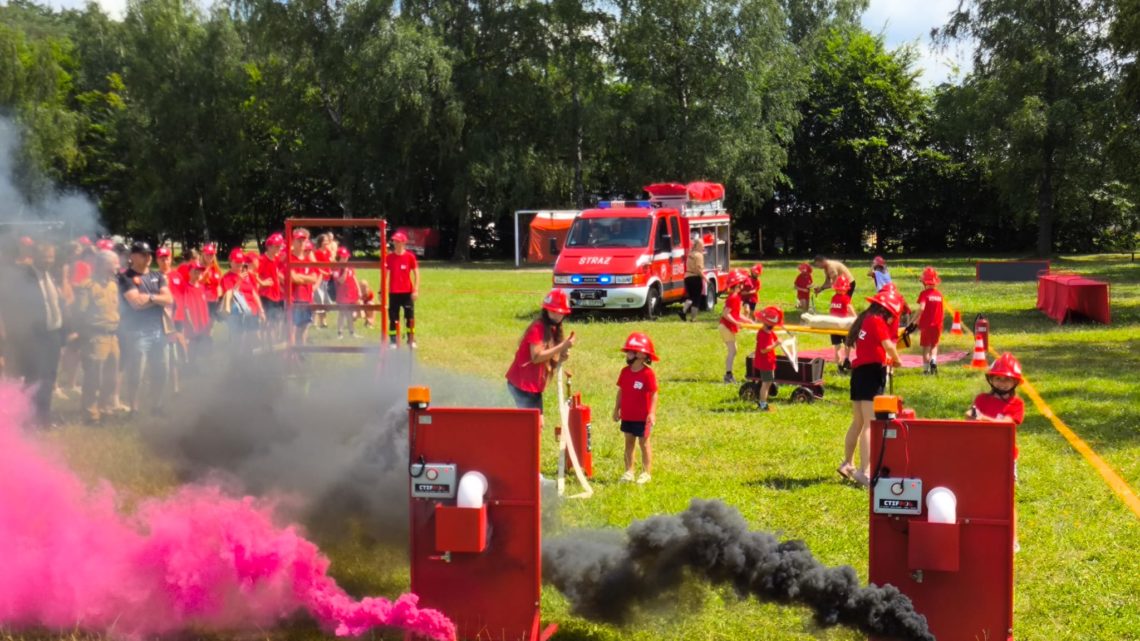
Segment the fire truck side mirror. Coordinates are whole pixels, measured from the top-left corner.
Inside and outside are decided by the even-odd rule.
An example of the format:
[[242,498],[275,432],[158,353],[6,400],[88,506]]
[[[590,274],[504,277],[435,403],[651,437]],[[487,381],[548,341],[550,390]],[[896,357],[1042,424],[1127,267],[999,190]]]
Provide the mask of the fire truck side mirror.
[[555,238],[548,238],[549,246],[549,253],[552,255],[556,255],[560,253],[560,248],[558,244],[558,240]]

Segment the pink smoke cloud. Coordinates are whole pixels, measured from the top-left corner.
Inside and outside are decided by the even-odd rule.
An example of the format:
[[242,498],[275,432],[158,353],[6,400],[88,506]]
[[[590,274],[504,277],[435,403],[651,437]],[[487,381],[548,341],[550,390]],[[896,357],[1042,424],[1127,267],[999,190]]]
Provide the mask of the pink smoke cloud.
[[249,497],[233,499],[214,486],[185,486],[166,498],[143,501],[132,514],[120,513],[116,491],[107,483],[91,489],[21,430],[30,414],[28,399],[15,384],[0,381],[0,546],[5,558],[0,576],[0,624],[16,628],[85,629],[129,640],[189,629],[223,631],[265,628],[300,610],[306,610],[316,621],[339,636],[356,636],[378,626],[399,628],[440,641],[455,639],[455,626],[439,611],[417,608],[418,596],[406,594],[393,601],[381,598],[352,599],[327,575],[329,560],[293,526],[281,527],[274,522],[271,503]]

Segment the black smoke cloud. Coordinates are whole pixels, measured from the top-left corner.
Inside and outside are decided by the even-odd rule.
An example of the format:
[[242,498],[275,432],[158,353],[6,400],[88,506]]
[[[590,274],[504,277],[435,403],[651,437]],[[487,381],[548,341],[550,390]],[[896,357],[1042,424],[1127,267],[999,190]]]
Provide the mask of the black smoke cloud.
[[629,623],[638,606],[678,592],[688,576],[731,587],[743,598],[753,596],[761,600],[809,606],[821,626],[846,625],[867,634],[910,641],[933,641],[925,617],[915,612],[911,600],[892,586],[862,586],[851,566],[827,567],[819,563],[801,541],[780,541],[769,533],[751,531],[739,512],[721,502],[694,499],[687,510],[677,515],[651,517],[628,527],[624,541],[577,535],[543,541],[543,578],[566,596],[576,614],[595,620],[613,623]]
[[506,406],[507,393],[482,382],[416,366],[408,349],[384,353],[380,360],[343,356],[301,369],[284,367],[281,353],[213,360],[212,371],[191,378],[182,392],[170,400],[168,417],[144,428],[143,436],[156,451],[173,461],[184,480],[225,480],[238,491],[261,495],[282,494],[298,499],[287,504],[299,510],[297,516],[323,535],[336,535],[348,518],[361,521],[375,537],[390,543],[405,543],[408,523],[407,387],[414,382],[431,386],[434,405]]

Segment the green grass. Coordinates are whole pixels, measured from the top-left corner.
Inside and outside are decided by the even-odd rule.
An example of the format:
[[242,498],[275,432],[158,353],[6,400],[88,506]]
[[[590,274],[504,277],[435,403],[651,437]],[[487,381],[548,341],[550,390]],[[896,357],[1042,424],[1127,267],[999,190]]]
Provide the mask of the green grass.
[[[576,387],[593,410],[595,497],[563,504],[559,512],[561,527],[624,527],[637,518],[683,510],[692,497],[719,498],[737,507],[754,527],[804,540],[823,563],[852,565],[865,579],[867,559],[866,495],[839,482],[835,472],[850,414],[846,381],[828,364],[826,398],[810,405],[789,405],[783,393],[774,414],[764,416],[736,398],[736,386],[721,385],[724,355],[712,313],[693,324],[683,324],[673,314],[651,323],[627,317],[570,318],[567,325],[580,337],[569,366]],[[1018,435],[1020,480],[1017,496],[1021,552],[1016,556],[1015,635],[1021,640],[1094,639],[1140,639],[1140,522],[1027,400],[1027,418]],[[1035,310],[1035,284],[974,283],[972,260],[932,259],[943,276],[942,292],[968,323],[978,311],[990,317],[994,347],[1017,354],[1028,376],[1055,411],[1136,490],[1140,483],[1140,266],[1122,257],[1094,256],[1055,261],[1054,267],[1108,278],[1112,283],[1114,325],[1057,325]],[[477,381],[467,393],[503,403],[503,377],[520,336],[550,283],[549,271],[427,264],[417,314],[420,363],[450,372],[456,385]],[[666,606],[644,613],[636,625],[620,629],[572,617],[563,598],[550,587],[543,592],[544,618],[561,623],[560,639],[858,639],[858,634],[841,629],[815,630],[806,610],[739,600],[728,591],[694,586]],[[625,335],[637,328],[649,332],[663,360],[655,367],[661,385],[653,481],[645,486],[620,485],[622,437],[609,418]],[[129,428],[93,433],[72,427],[50,437],[87,478],[105,477],[138,493],[160,492],[174,481],[168,469],[145,455]],[[333,573],[354,591],[392,594],[406,585],[406,568],[399,556],[378,548],[365,531],[343,540],[327,541]],[[937,378],[906,369],[897,376],[894,389],[923,417],[959,418],[985,383],[976,370],[946,364]],[[766,262],[760,302],[792,308],[795,261]],[[891,261],[893,277],[912,305],[919,290],[916,277],[927,261]],[[301,624],[265,636],[276,638],[310,638],[318,633]],[[970,337],[944,336],[943,350],[970,350]],[[544,473],[554,474],[554,439],[544,438]],[[801,348],[825,347],[826,336],[801,336]],[[740,377],[751,336],[742,339],[735,373]],[[557,422],[552,402],[547,399],[547,424]],[[857,278],[865,288],[864,265],[858,265]]]

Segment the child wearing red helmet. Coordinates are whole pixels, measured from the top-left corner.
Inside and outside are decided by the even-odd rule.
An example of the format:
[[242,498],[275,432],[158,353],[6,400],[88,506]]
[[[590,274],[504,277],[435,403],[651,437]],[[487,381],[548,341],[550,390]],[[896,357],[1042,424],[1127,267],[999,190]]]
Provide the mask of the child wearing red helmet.
[[807,311],[809,308],[809,304],[811,292],[811,287],[813,283],[812,274],[812,266],[807,263],[801,263],[798,267],[798,274],[794,282],[794,287],[796,292],[797,304],[797,309],[801,311]]
[[625,450],[624,454],[625,470],[619,481],[634,482],[633,459],[634,444],[640,447],[643,472],[635,479],[638,484],[646,484],[651,478],[651,466],[652,456],[650,442],[651,432],[654,426],[658,394],[658,383],[649,363],[659,360],[650,338],[642,332],[633,332],[627,338],[622,348],[625,353],[626,365],[621,371],[617,380],[618,391],[613,412],[613,419],[620,423],[620,429],[625,435]]
[[735,356],[737,351],[736,336],[740,329],[741,324],[750,321],[747,315],[742,312],[742,302],[741,292],[747,278],[744,274],[735,270],[729,274],[727,281],[727,296],[722,314],[719,321],[719,332],[727,350],[725,373],[723,380],[726,383],[735,383],[733,372]]
[[[856,316],[856,312],[851,303],[851,298],[849,294],[850,282],[846,276],[838,275],[833,284],[835,293],[830,302],[830,316],[845,318]],[[843,375],[850,372],[851,364],[844,336],[838,335],[831,335],[830,337],[838,372]]]
[[761,286],[760,279],[763,269],[762,264],[758,263],[750,268],[745,274],[745,283],[741,293],[743,304],[747,306],[750,315],[754,316],[756,308],[758,304],[758,293]]
[[[852,402],[853,417],[845,438],[845,451],[843,461],[836,471],[843,477],[869,487],[870,477],[870,423],[873,417],[873,399],[885,390],[888,365],[898,366],[902,363],[895,344],[895,335],[890,328],[891,321],[897,319],[902,307],[902,297],[890,292],[880,292],[866,299],[871,305],[855,319],[847,337],[847,346],[854,349],[850,387],[850,398]],[[857,470],[853,463],[856,445],[860,456],[860,466]]]
[[[353,305],[359,302],[360,289],[358,284],[355,270],[347,265],[332,271],[332,282],[336,282],[337,303],[343,305]],[[350,337],[355,338],[355,311],[342,310],[338,314],[338,339],[343,339],[346,325],[349,332]],[[345,263],[351,258],[351,252],[345,247],[337,247],[337,262]]]
[[922,273],[921,280],[925,289],[918,295],[917,303],[919,310],[919,316],[918,325],[924,365],[924,374],[937,374],[937,352],[942,330],[944,314],[944,302],[942,293],[936,287],[941,281],[934,267],[926,267]]
[[518,408],[543,410],[542,394],[554,365],[566,358],[576,339],[572,331],[568,337],[563,338],[562,322],[570,312],[569,298],[565,291],[554,288],[543,299],[541,316],[529,325],[521,338],[512,363],[506,374],[508,389]]
[[283,338],[284,316],[283,267],[285,240],[282,233],[272,233],[265,242],[265,253],[258,258],[255,265],[255,273],[259,288],[258,292],[265,308],[267,323],[266,331],[268,342],[272,343]]
[[1023,423],[1025,410],[1023,401],[1017,396],[1016,389],[1023,379],[1020,363],[1011,353],[1004,353],[992,363],[986,375],[986,379],[991,388],[989,392],[977,395],[970,409],[967,413],[967,418],[984,421],[1010,421],[1017,425]]
[[415,348],[414,303],[417,299],[420,280],[417,260],[414,254],[406,250],[407,236],[402,232],[397,232],[391,236],[393,251],[387,255],[385,272],[388,282],[388,307],[390,347],[394,349],[398,344],[398,333],[400,312],[402,308],[407,329],[407,345],[411,348]]
[[776,362],[776,349],[779,343],[774,331],[775,327],[783,324],[784,316],[782,310],[774,306],[770,306],[763,309],[757,318],[763,325],[757,335],[753,367],[761,382],[759,393],[758,406],[761,411],[773,411],[768,402],[768,395],[775,376]]
[[887,284],[893,282],[886,265],[885,259],[881,256],[875,256],[872,262],[872,267],[868,274],[872,278],[875,285],[875,290],[879,291]]

